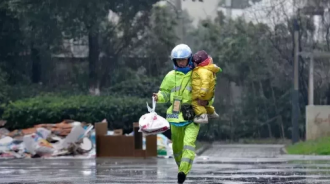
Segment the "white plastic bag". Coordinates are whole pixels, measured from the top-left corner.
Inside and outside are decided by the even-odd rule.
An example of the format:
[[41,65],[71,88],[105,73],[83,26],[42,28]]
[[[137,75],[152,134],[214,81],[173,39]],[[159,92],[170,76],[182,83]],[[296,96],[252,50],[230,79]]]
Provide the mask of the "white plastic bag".
[[47,138],[51,133],[51,131],[44,128],[37,128],[36,133],[37,135],[43,139],[47,139]]
[[162,133],[168,130],[170,126],[167,120],[160,116],[155,112],[156,104],[154,97],[152,97],[152,108],[150,108],[147,102],[147,106],[149,113],[145,114],[139,118],[139,128],[140,126],[139,132],[142,132],[148,135],[159,134],[157,133]]
[[74,126],[69,134],[63,141],[61,144],[62,148],[60,149],[64,148],[65,148],[65,149],[69,147],[71,143],[74,143],[78,141],[82,138],[83,138],[84,134],[85,134],[85,130],[80,126]]
[[36,149],[37,143],[32,136],[33,135],[25,135],[23,138],[23,142],[25,146],[26,151],[31,154],[34,155],[36,154]]
[[29,134],[31,135],[26,135],[23,137],[23,141],[26,151],[32,155],[38,154],[42,156],[42,155],[49,154],[53,153],[55,151],[52,145],[49,143],[44,139],[37,134]]

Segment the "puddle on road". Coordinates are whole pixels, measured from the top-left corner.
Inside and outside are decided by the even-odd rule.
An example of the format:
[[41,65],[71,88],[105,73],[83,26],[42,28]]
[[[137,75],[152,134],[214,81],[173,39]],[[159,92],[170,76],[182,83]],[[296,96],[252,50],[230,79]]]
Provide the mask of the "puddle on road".
[[[141,161],[127,160],[112,160],[80,161],[58,161],[54,162],[44,161],[39,161],[29,166],[30,161],[23,163],[16,162],[12,165],[8,163],[4,166],[0,166],[0,177],[8,179],[8,183],[13,183],[18,184],[22,181],[27,184],[33,183],[66,184],[105,183],[142,183],[146,184],[151,183],[175,183],[177,169],[173,160],[145,160]],[[190,174],[186,184],[195,183],[201,184],[206,183],[236,184],[265,184],[269,183],[294,184],[330,184],[330,161],[319,160],[306,161],[308,160],[282,161],[274,160],[269,162],[265,160],[252,161],[244,162],[244,159],[234,160],[236,161],[228,160],[221,161],[221,159],[216,161],[196,161]],[[35,167],[40,164],[39,168]]]

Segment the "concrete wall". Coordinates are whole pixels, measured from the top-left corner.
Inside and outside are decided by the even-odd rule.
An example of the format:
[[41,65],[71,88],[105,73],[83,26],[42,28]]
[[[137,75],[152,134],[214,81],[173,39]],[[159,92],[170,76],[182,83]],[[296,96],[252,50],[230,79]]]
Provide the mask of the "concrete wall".
[[318,138],[329,136],[330,136],[330,106],[323,106],[319,105],[321,106],[307,106],[306,109],[306,140],[314,140]]

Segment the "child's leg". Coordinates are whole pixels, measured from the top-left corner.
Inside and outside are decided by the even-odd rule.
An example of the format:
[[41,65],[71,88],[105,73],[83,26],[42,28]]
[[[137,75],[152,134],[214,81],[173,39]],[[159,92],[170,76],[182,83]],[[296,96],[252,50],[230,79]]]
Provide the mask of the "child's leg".
[[206,107],[207,114],[213,114],[215,112],[215,108],[212,106],[206,106],[205,109]]
[[210,119],[215,119],[219,118],[219,115],[215,112],[215,108],[212,106],[207,106],[206,108],[209,120]]
[[197,100],[193,100],[192,103],[193,108],[196,115],[194,119],[194,122],[197,123],[208,123],[208,118],[206,108],[203,106],[201,106],[199,105]]
[[197,100],[193,100],[191,104],[192,104],[194,111],[197,117],[198,116],[203,114],[207,114],[207,111],[205,107],[199,105]]

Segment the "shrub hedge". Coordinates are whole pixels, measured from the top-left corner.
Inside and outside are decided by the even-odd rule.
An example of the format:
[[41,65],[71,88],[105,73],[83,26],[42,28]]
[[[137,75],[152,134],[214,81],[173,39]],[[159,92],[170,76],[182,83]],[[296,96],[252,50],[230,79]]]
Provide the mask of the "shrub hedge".
[[[41,96],[25,99],[24,99],[9,103],[4,109],[2,118],[7,121],[6,128],[11,129],[20,129],[32,127],[37,124],[44,123],[55,123],[60,122],[65,119],[70,119],[78,121],[92,123],[99,122],[106,118],[109,123],[109,128],[112,129],[123,128],[125,132],[130,132],[132,129],[132,123],[137,122],[141,116],[147,112],[146,101],[151,105],[151,98],[142,98],[130,96],[93,96],[81,95],[79,96],[64,97],[54,96]],[[157,113],[165,118],[166,109],[166,105],[157,105]]]

